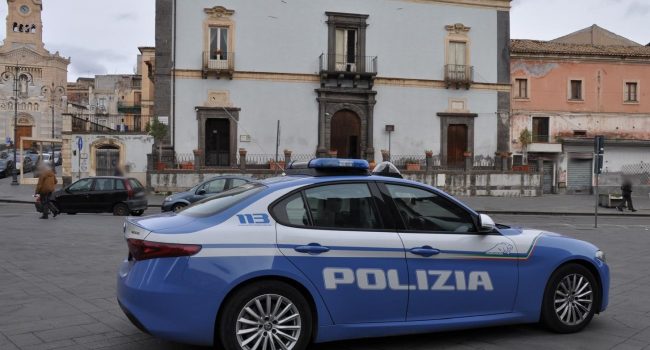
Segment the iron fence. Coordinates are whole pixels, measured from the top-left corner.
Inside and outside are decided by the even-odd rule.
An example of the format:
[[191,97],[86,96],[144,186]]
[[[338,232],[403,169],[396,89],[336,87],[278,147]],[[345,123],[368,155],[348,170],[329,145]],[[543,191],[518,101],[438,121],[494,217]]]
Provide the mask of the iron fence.
[[72,132],[115,133],[143,133],[147,132],[148,126],[154,117],[147,115],[141,115],[137,114],[133,115],[72,115]]
[[320,72],[334,72],[341,73],[345,72],[354,73],[362,73],[377,74],[378,64],[378,56],[362,56],[338,54],[323,54],[319,57],[320,65]]

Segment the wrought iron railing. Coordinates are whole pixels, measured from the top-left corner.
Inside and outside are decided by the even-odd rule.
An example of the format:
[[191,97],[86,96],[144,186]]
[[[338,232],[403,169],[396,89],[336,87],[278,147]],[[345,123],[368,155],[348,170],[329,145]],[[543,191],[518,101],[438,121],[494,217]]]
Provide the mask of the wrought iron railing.
[[203,67],[204,71],[221,72],[221,71],[228,72],[233,72],[235,68],[235,52],[216,52],[212,53],[208,52],[203,52]]
[[103,115],[72,115],[72,132],[84,132],[107,133],[143,133],[147,132],[147,126],[152,120],[153,116],[145,115]]
[[377,74],[378,70],[378,56],[360,56],[336,54],[323,54],[319,57],[320,65],[320,72],[347,73],[358,73]]
[[538,135],[533,135],[532,138],[533,143],[549,143],[550,141],[549,135],[544,135],[536,134]]
[[448,84],[457,84],[466,85],[471,84],[474,80],[474,66],[462,65],[449,64],[445,65],[444,76],[445,81]]

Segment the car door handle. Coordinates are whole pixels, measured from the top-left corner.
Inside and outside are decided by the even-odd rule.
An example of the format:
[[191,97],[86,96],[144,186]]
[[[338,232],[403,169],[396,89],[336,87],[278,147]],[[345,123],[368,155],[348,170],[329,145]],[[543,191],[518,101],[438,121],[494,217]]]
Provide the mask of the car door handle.
[[429,246],[425,246],[417,248],[412,248],[409,252],[413,254],[425,257],[429,257],[440,254],[440,250],[433,248]]
[[328,252],[330,251],[330,248],[321,245],[316,243],[311,243],[311,244],[304,246],[298,246],[294,248],[294,250],[301,253],[312,254],[316,255]]

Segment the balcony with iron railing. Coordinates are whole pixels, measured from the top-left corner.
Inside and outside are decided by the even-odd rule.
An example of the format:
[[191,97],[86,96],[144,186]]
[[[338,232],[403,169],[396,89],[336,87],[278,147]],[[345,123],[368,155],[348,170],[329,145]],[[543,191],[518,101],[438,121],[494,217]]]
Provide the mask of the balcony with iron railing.
[[322,87],[328,86],[362,88],[372,88],[373,83],[378,71],[378,57],[374,56],[355,56],[336,54],[321,54],[319,58],[319,66]]
[[142,115],[70,115],[71,119],[71,131],[78,133],[113,134],[119,133],[146,134],[149,124],[152,120],[154,116]]
[[468,89],[474,81],[474,66],[463,65],[449,64],[444,66],[444,78],[447,88],[454,86],[458,89],[462,87]]
[[117,108],[118,112],[118,113],[133,114],[140,114],[141,112],[142,107],[141,102],[118,102]]
[[205,79],[212,75],[218,78],[225,76],[232,79],[235,69],[235,52],[219,52],[215,53],[203,52],[203,78]]

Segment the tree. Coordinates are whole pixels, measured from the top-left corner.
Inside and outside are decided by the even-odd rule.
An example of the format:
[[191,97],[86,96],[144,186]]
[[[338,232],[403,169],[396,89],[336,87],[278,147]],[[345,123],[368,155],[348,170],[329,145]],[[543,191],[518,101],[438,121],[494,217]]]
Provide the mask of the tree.
[[147,123],[146,130],[150,136],[154,137],[154,140],[158,146],[158,161],[161,162],[162,156],[162,150],[163,140],[167,137],[168,133],[168,127],[164,124],[159,121],[158,118],[153,118],[151,122]]
[[519,142],[520,142],[522,146],[523,156],[523,163],[526,164],[528,163],[527,153],[528,149],[528,147],[532,142],[532,135],[527,127],[520,133],[519,138]]

